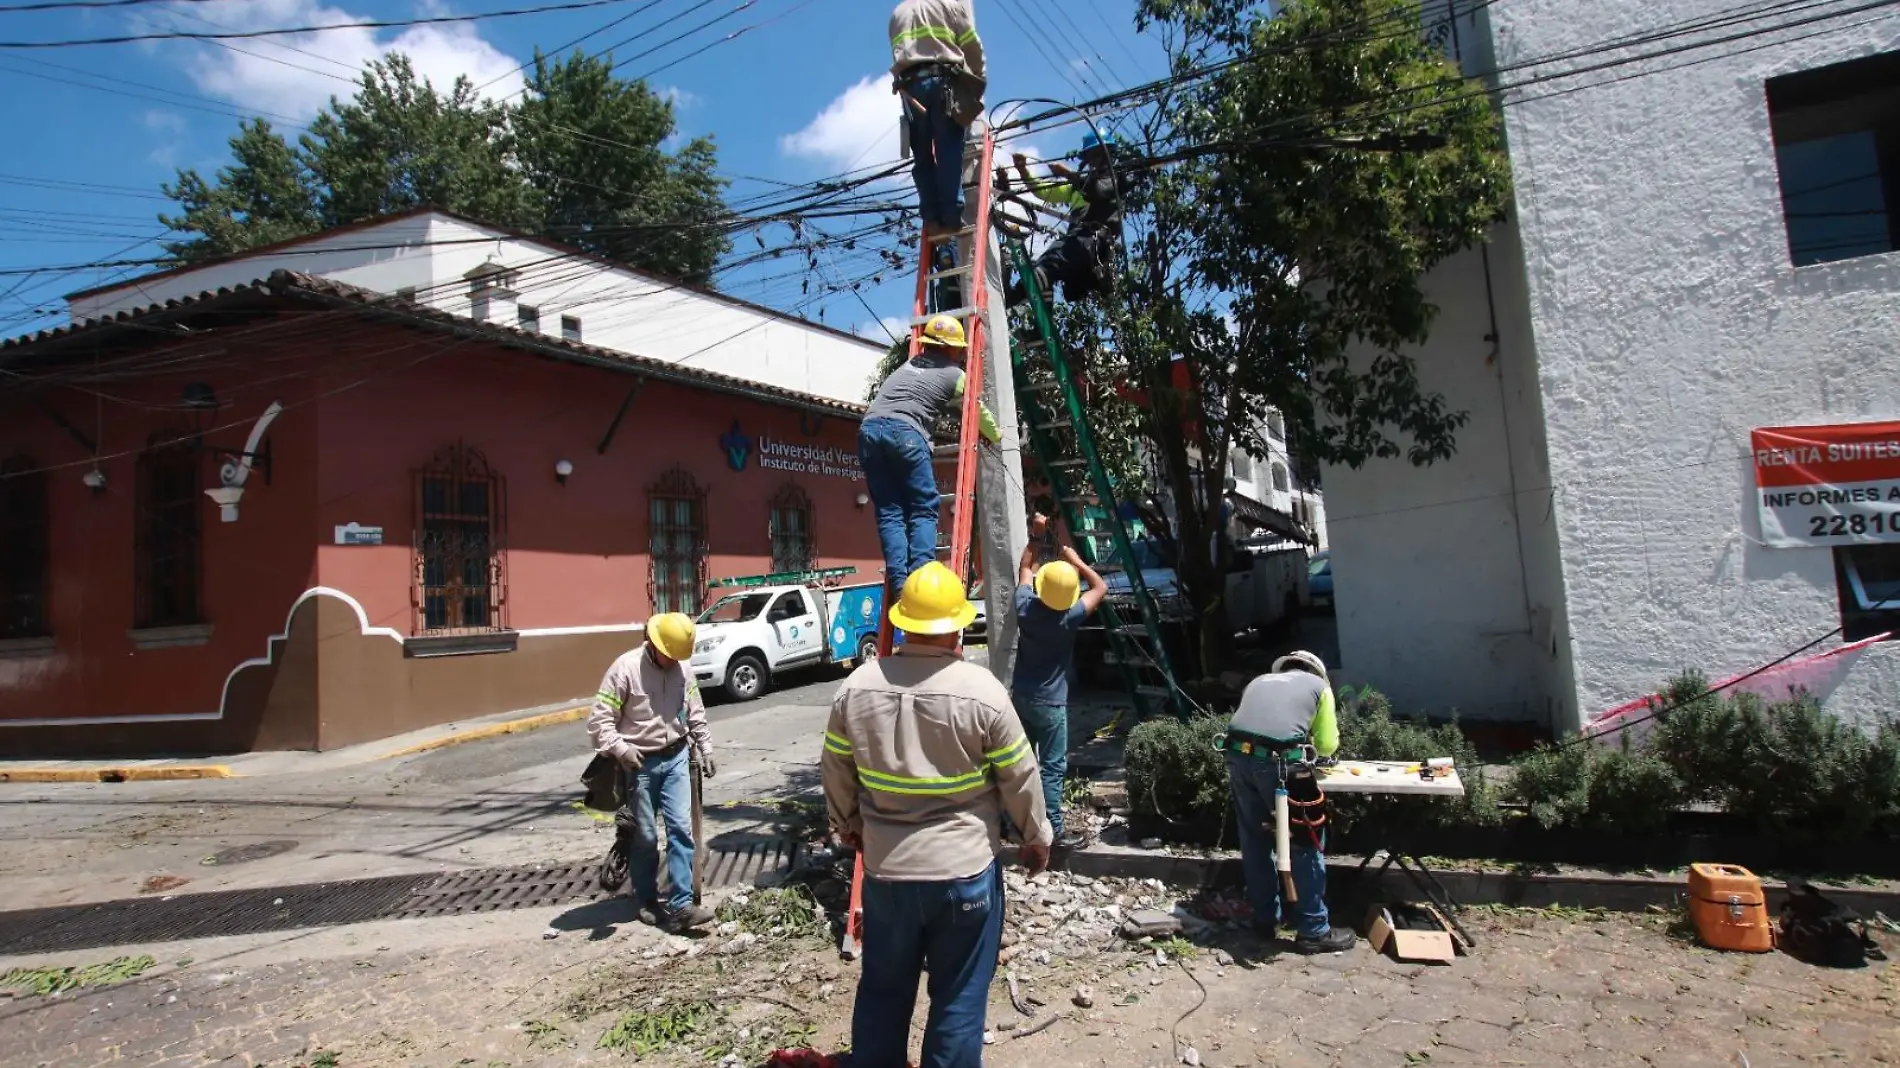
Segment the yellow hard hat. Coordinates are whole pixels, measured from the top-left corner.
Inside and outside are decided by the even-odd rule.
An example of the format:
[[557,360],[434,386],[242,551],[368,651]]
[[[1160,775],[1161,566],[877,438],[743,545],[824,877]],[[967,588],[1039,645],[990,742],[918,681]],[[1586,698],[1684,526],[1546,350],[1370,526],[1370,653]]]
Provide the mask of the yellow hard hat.
[[901,591],[898,604],[889,610],[889,619],[894,626],[908,633],[924,635],[939,635],[955,633],[967,627],[976,617],[976,607],[968,601],[964,586],[952,571],[940,562],[933,561],[908,576]]
[[1047,607],[1059,613],[1065,613],[1078,601],[1080,594],[1080,577],[1076,567],[1065,561],[1054,561],[1043,565],[1035,572],[1033,587],[1035,595]]
[[646,634],[647,642],[668,658],[680,661],[690,661],[694,650],[696,631],[696,625],[689,616],[679,613],[664,613],[652,617],[647,621]]
[[965,330],[961,322],[948,315],[935,315],[925,324],[922,333],[922,344],[928,346],[956,348],[960,349],[968,346]]

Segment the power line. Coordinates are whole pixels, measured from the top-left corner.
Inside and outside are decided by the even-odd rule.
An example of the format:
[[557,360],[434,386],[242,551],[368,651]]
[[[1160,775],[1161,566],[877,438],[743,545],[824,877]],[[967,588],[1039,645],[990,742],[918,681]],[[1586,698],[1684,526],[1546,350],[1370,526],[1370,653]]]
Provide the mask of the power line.
[[[422,25],[457,24],[603,7],[628,2],[630,0],[567,0],[563,2],[530,7],[457,15],[439,15],[390,20],[364,20],[324,24],[239,31],[200,32],[172,31],[130,35],[48,41],[0,41],[0,49],[44,49],[132,43],[148,41],[189,39],[206,40],[233,40],[313,33],[341,29],[377,29],[410,27]],[[109,4],[111,0],[92,0]],[[69,0],[77,4],[85,0]]]

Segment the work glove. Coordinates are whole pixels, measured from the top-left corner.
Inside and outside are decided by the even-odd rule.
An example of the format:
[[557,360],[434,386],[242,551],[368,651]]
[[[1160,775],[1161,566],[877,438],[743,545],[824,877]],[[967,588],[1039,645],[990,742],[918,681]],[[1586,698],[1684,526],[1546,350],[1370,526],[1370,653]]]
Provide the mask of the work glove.
[[643,764],[643,758],[636,748],[629,746],[615,758],[623,768],[630,772],[639,771]]
[[716,763],[711,753],[708,749],[701,748],[696,751],[696,758],[703,778],[710,779],[716,776]]

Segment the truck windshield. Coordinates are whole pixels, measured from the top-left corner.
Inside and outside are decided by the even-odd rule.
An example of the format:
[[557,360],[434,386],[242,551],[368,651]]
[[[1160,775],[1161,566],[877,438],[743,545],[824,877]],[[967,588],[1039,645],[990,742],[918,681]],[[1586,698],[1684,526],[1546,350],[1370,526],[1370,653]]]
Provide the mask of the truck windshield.
[[756,618],[765,610],[771,599],[771,593],[760,593],[732,594],[721,599],[703,612],[697,619],[698,624],[746,622]]

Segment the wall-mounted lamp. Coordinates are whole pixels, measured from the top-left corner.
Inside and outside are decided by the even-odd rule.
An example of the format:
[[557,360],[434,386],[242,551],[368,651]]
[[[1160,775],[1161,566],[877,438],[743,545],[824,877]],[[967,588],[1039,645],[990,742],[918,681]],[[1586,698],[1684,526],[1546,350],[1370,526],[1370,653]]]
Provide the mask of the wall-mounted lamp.
[[82,477],[82,482],[91,492],[95,496],[102,494],[106,487],[106,477],[101,469],[94,467],[86,472]]
[[219,472],[221,485],[204,491],[219,507],[222,522],[237,522],[239,516],[239,507],[249,475],[254,468],[263,468],[267,485],[270,475],[270,451],[264,436],[270,425],[284,409],[280,402],[272,402],[260,416],[241,451],[214,450],[222,459]]
[[855,502],[856,506],[860,508],[867,506],[870,500],[867,494],[861,492],[856,495]]
[[564,458],[555,462],[554,471],[557,483],[564,485],[573,472],[573,464]]

